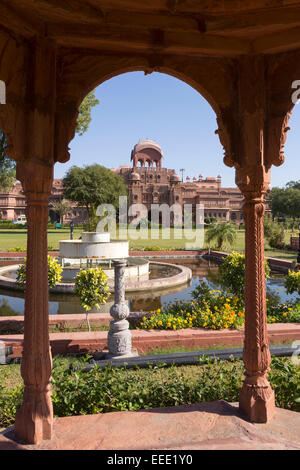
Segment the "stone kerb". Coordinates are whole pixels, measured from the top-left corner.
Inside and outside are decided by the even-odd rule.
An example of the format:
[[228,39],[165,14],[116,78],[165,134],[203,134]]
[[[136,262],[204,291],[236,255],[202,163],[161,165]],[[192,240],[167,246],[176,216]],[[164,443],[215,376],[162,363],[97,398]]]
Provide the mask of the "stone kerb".
[[[242,346],[244,339],[244,329],[234,330],[225,329],[223,330],[209,330],[201,328],[188,328],[186,329],[173,331],[169,330],[131,330],[132,344],[132,348],[137,350],[139,354],[147,353],[156,348],[158,349],[169,348],[175,346],[180,346],[196,348],[204,348],[220,346],[225,347]],[[55,333],[50,333],[50,343],[52,351],[52,355],[63,354],[93,353],[107,348],[107,331],[95,331],[93,332],[77,332]],[[286,341],[292,342],[300,339],[300,324],[294,323],[282,323],[280,324],[268,324],[267,329],[268,340],[271,345],[282,344]],[[14,334],[0,335],[0,340],[4,341],[7,346],[13,346],[13,351],[12,357],[21,357],[23,348],[23,335]]]

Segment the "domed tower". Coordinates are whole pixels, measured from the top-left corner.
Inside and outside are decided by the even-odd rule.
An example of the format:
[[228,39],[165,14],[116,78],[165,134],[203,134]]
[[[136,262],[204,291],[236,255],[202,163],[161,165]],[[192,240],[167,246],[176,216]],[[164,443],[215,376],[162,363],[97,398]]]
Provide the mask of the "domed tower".
[[131,153],[131,159],[133,162],[133,169],[139,166],[144,167],[156,167],[157,169],[161,169],[161,162],[163,157],[163,153],[161,147],[155,142],[151,140],[146,139],[138,142],[134,147]]
[[170,178],[170,183],[173,184],[177,184],[181,182],[181,177],[177,174],[175,173],[171,175]]

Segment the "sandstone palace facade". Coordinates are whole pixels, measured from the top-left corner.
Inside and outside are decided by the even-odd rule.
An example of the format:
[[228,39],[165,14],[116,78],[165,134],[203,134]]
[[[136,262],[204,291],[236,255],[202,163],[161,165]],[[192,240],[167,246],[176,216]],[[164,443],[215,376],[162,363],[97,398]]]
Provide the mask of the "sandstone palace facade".
[[[201,174],[192,178],[186,176],[185,181],[172,169],[164,168],[163,163],[164,156],[161,147],[152,140],[143,140],[136,144],[131,153],[131,165],[121,167],[111,170],[122,176],[128,187],[128,204],[144,204],[150,213],[151,204],[167,204],[171,206],[175,203],[182,205],[191,203],[195,208],[197,204],[204,204],[204,218],[214,218],[220,221],[233,221],[237,223],[243,222],[243,214],[242,210],[243,196],[237,187],[222,187],[221,176],[203,178]],[[21,184],[17,182],[10,192],[0,193],[0,220],[12,220],[25,213],[25,196],[22,191]],[[58,220],[51,204],[63,198],[62,180],[55,178],[49,203],[49,214],[52,221]],[[62,219],[66,223],[72,220],[76,223],[83,223],[86,219],[85,209],[74,205]]]
[[164,156],[161,147],[156,143],[150,140],[144,140],[135,145],[131,153],[132,166],[121,166],[117,169],[112,170],[123,176],[129,190],[129,204],[144,204],[150,214],[151,204],[167,204],[170,206],[177,202],[179,205],[190,204],[194,207],[198,204],[204,204],[204,218],[214,218],[220,221],[233,221],[239,223],[243,222],[243,214],[242,210],[243,196],[237,187],[233,188],[224,188],[221,184],[221,176],[204,178],[201,174],[197,177],[191,178],[187,176],[184,182],[174,169],[164,168],[162,163]]

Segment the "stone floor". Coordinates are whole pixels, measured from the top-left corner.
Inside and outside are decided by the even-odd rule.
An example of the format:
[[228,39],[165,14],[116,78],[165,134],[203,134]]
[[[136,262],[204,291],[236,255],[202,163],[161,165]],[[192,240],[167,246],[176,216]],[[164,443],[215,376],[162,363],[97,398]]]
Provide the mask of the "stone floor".
[[151,450],[300,450],[300,413],[277,408],[274,416],[267,424],[253,424],[243,418],[240,414],[236,403],[230,404],[223,401],[137,411],[133,412],[118,412],[102,414],[60,418],[55,419],[53,440],[45,441],[38,445],[25,445],[14,441],[13,428],[9,428],[0,434],[0,450]]

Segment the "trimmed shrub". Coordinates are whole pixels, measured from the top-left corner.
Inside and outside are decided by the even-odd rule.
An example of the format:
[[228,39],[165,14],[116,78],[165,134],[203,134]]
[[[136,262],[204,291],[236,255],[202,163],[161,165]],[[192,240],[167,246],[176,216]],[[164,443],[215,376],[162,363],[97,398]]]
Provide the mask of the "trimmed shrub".
[[288,274],[285,279],[285,287],[288,294],[291,294],[297,292],[300,294],[300,271],[297,271],[299,272],[289,270],[288,273]]
[[110,295],[109,288],[107,282],[108,277],[101,268],[95,268],[81,269],[77,275],[74,280],[75,284],[75,293],[78,297],[81,305],[86,311],[86,318],[89,330],[90,332],[90,325],[88,319],[88,311],[95,307],[98,308],[101,304],[105,304],[107,300]]
[[[54,257],[53,257],[49,255],[47,256],[48,264],[48,282],[49,288],[52,288],[62,280],[62,273],[63,269],[61,266]],[[17,277],[16,279],[17,283],[23,287],[26,286],[26,264],[27,258],[25,258],[23,264],[18,268],[17,273]]]

